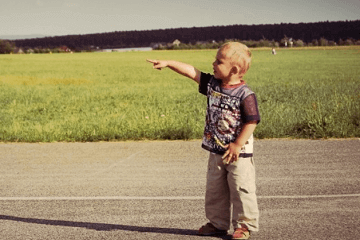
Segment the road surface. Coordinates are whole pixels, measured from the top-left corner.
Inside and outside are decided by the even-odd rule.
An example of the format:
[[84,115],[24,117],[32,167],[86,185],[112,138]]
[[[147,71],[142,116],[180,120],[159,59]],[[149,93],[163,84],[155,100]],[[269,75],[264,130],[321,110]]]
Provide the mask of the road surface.
[[[27,239],[131,239],[222,239],[217,237],[201,237],[196,235],[197,229],[207,222],[204,212],[204,199],[208,151],[201,149],[201,141],[161,141],[157,142],[111,142],[89,143],[0,143],[0,240]],[[360,139],[348,140],[255,140],[255,162],[257,174],[257,191],[260,210],[260,231],[252,235],[251,239],[360,239]],[[231,239],[230,233],[223,239]]]

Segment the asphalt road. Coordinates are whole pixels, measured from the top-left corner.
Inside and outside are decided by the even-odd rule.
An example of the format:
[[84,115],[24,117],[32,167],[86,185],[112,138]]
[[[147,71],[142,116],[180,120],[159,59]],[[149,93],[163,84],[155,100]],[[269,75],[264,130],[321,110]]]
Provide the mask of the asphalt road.
[[[207,221],[204,215],[204,197],[207,159],[208,153],[200,147],[200,141],[176,141],[170,142],[70,143],[26,144],[0,144],[0,239],[108,239],[219,239],[219,237],[204,237],[196,236],[197,229]],[[360,139],[350,140],[255,140],[255,160],[257,175],[257,191],[260,210],[260,231],[252,235],[251,239],[360,239]],[[230,235],[222,238],[230,239]]]

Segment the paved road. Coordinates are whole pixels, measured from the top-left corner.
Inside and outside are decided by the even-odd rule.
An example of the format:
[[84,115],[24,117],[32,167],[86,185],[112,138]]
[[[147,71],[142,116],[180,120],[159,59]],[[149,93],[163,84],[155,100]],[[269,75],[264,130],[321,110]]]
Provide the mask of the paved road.
[[[215,237],[196,237],[196,230],[206,222],[203,209],[207,158],[208,153],[201,149],[199,141],[175,141],[171,142],[72,143],[28,144],[0,144],[0,239],[145,239],[220,239]],[[360,161],[360,139],[347,140],[261,140],[255,142],[255,156],[260,213],[260,232],[253,234],[252,239],[358,239],[360,235]]]

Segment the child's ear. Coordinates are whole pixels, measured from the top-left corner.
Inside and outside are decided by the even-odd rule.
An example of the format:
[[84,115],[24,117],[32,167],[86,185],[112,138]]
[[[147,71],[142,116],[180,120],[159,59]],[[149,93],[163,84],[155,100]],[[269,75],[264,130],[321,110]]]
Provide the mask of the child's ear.
[[240,74],[242,71],[240,67],[238,66],[233,66],[231,70],[231,73],[235,75],[238,74]]

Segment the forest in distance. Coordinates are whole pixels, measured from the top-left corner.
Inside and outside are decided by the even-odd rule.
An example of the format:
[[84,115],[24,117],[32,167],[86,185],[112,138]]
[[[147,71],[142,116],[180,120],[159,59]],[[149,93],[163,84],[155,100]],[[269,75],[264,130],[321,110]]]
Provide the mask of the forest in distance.
[[349,40],[356,44],[360,38],[360,20],[354,21],[347,21],[307,23],[287,23],[275,24],[253,25],[240,25],[218,26],[183,28],[165,29],[138,31],[119,31],[95,34],[75,35],[60,36],[17,40],[10,41],[18,48],[47,48],[51,49],[61,46],[66,46],[71,49],[76,50],[95,48],[103,49],[108,48],[150,47],[155,45],[172,43],[176,39],[185,44],[195,44],[198,42],[219,42],[227,39],[248,40],[258,41],[265,40],[281,43],[285,39],[301,40],[306,46],[316,40],[325,39],[331,42],[338,43],[342,41]]

